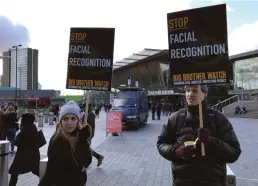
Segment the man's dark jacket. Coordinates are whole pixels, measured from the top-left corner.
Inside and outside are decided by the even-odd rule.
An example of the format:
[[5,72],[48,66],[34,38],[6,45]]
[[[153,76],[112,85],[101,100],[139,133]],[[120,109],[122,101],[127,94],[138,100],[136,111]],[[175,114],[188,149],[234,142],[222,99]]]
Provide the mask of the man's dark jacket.
[[95,117],[96,117],[93,111],[91,109],[88,114],[88,118],[87,119],[88,123],[91,127],[92,131],[92,137],[94,137],[95,131]]
[[[237,160],[241,153],[240,145],[232,126],[228,119],[221,113],[215,110],[204,107],[203,112],[203,118],[204,128],[207,128],[212,134],[212,139],[210,144],[205,147],[206,153],[205,157],[201,156],[201,152],[200,143],[196,147],[195,157],[188,159],[183,159],[175,157],[175,150],[185,142],[183,141],[191,141],[196,139],[198,135],[197,131],[199,127],[198,111],[198,107],[187,108],[186,120],[179,129],[177,128],[179,112],[172,113],[167,122],[163,127],[162,131],[159,137],[158,136],[157,146],[159,153],[166,159],[172,162],[173,182],[173,186],[208,186],[225,186],[226,170],[226,163],[232,163]],[[208,113],[214,113],[214,121],[216,128],[216,135],[211,124],[211,120]]]

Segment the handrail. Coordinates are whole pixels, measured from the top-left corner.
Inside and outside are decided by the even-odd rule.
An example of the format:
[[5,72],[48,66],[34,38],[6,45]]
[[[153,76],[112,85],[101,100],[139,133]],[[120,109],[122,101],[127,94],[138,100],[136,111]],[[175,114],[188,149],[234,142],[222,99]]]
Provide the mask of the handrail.
[[254,94],[254,95],[258,94],[258,90],[255,91],[248,95],[251,96]]
[[[223,103],[225,103],[229,102],[230,104],[230,100],[234,100],[238,99],[236,100],[239,101],[239,95],[235,95],[225,100],[221,101],[221,102],[214,105],[214,107],[217,107],[219,105],[223,105]],[[235,102],[237,101],[233,101]],[[231,101],[231,103],[232,103],[232,102]],[[225,106],[226,106],[226,105],[225,104]]]
[[249,95],[249,100],[253,100],[257,98],[258,96],[258,90],[255,91],[250,94]]

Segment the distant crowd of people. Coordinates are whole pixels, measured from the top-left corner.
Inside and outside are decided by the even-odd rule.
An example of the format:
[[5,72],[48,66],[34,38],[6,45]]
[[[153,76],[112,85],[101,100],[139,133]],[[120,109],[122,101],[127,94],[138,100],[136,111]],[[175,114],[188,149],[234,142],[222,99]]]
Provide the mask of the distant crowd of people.
[[235,109],[235,110],[234,114],[237,115],[243,115],[247,113],[248,112],[245,106],[242,106],[242,108],[239,106],[238,105]]

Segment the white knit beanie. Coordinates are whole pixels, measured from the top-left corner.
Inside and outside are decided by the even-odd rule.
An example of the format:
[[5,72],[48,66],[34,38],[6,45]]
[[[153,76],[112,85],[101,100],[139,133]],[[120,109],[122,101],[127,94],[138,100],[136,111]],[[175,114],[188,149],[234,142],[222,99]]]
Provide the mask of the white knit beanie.
[[59,115],[59,121],[61,121],[61,120],[64,116],[68,114],[72,114],[74,115],[80,120],[82,116],[80,111],[80,107],[77,105],[73,104],[69,103],[71,104],[65,104],[65,105],[61,107]]

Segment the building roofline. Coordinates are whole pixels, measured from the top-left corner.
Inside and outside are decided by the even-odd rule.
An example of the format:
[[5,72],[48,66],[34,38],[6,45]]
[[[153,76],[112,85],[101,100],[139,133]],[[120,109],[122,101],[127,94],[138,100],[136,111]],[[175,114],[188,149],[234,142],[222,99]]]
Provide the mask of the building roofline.
[[229,56],[229,59],[232,60],[237,61],[235,60],[240,60],[249,58],[258,57],[258,49],[256,50],[254,50],[246,52],[233,55]]
[[[134,53],[133,55],[116,62],[115,64],[114,62],[114,66],[118,66],[118,68],[113,68],[113,72],[114,72],[131,67],[142,62],[150,61],[150,60],[155,58],[158,56],[166,54],[168,51],[168,49],[157,49],[143,48],[145,49],[137,53]],[[242,53],[229,56],[229,60],[234,61],[236,61],[250,58],[257,57],[258,57],[258,49],[256,50],[250,51]],[[158,52],[151,55],[142,55],[139,53],[145,52],[143,51],[149,52],[147,51]],[[133,56],[135,57],[140,56],[144,57],[140,59],[135,59],[131,57]],[[129,59],[129,61],[131,60],[133,62],[128,62]],[[126,61],[127,59],[127,62],[123,62]]]
[[[114,66],[119,66],[118,68],[114,68],[113,71],[118,71],[122,69],[126,69],[127,68],[135,65],[145,61],[148,61],[158,56],[163,52],[167,50],[157,49],[144,48],[143,50],[137,53],[132,53],[134,54],[130,56],[122,59],[123,60],[116,61],[116,63],[114,63]],[[143,53],[147,53],[149,52],[154,52],[154,53],[150,55],[146,54],[141,54]],[[140,57],[140,59],[137,59],[137,57]],[[128,62],[128,61],[132,61],[133,62]],[[122,65],[123,64],[125,65]]]

